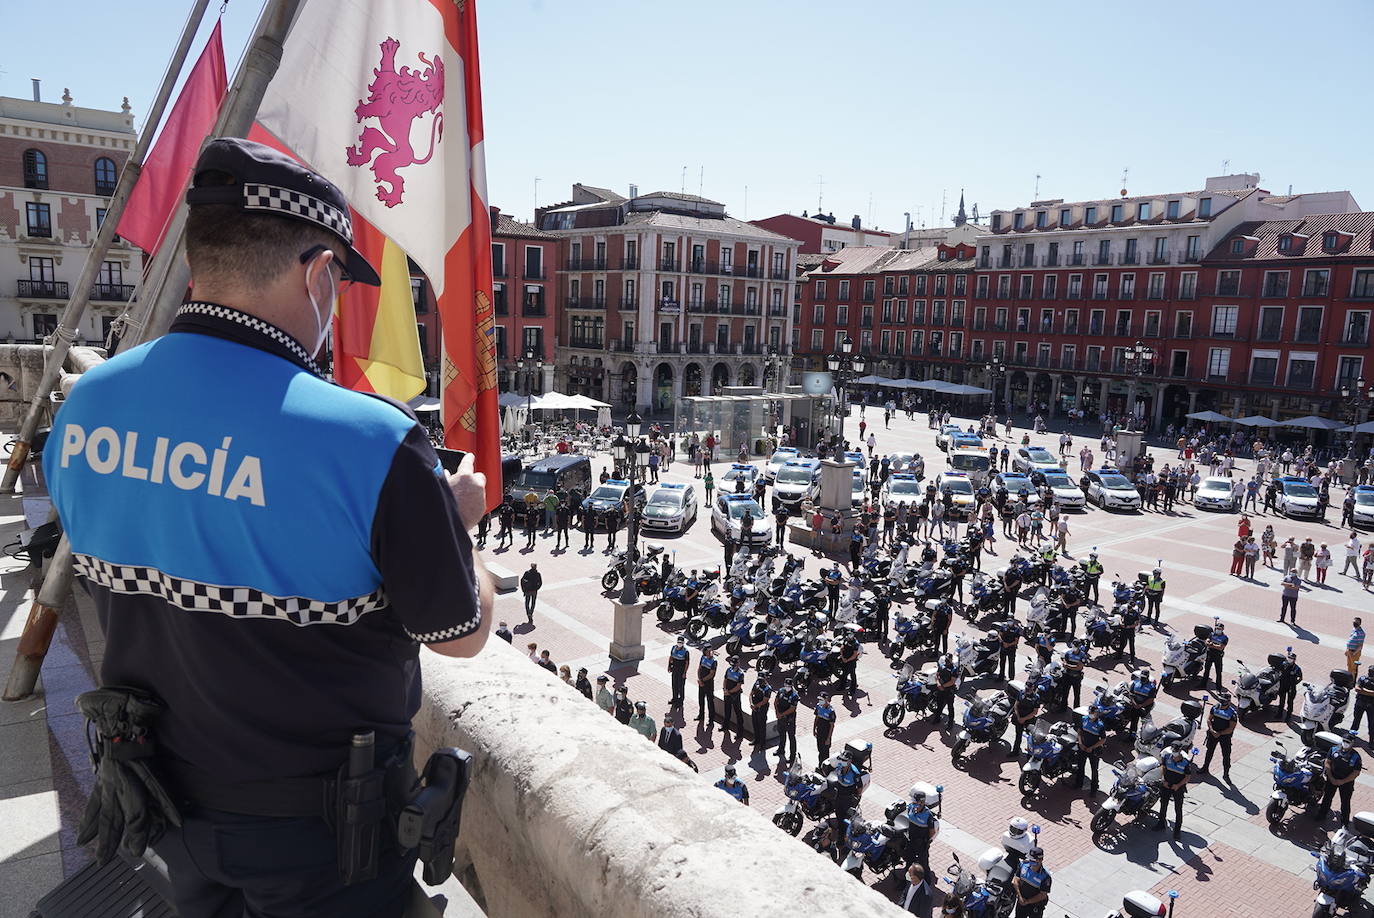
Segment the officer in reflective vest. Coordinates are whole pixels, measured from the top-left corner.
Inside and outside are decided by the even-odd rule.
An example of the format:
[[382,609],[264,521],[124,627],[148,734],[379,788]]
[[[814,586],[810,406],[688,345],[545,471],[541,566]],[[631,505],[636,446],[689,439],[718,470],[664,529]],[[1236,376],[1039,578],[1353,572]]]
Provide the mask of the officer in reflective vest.
[[1206,753],[1201,771],[1207,773],[1216,748],[1221,746],[1223,767],[1223,779],[1229,781],[1229,770],[1231,754],[1232,738],[1238,722],[1238,712],[1233,703],[1231,694],[1227,690],[1217,692],[1217,702],[1212,707],[1208,723],[1206,742]]
[[1013,883],[1017,901],[1015,918],[1042,918],[1046,906],[1051,886],[1051,874],[1043,868],[1043,850],[1037,846],[1031,848],[1020,865]]
[[1083,565],[1083,569],[1086,575],[1086,587],[1091,593],[1091,598],[1094,603],[1099,602],[1099,582],[1104,569],[1095,550],[1090,552],[1088,558]]
[[685,638],[679,636],[674,646],[669,653],[668,668],[671,680],[671,690],[670,707],[681,708],[685,702],[685,680],[690,661],[690,652],[685,645]]
[[715,787],[721,789],[745,805],[749,805],[749,793],[747,785],[738,779],[736,767],[732,764],[725,766],[724,777],[715,783]]
[[1147,605],[1145,616],[1146,620],[1158,623],[1160,618],[1161,605],[1166,583],[1163,577],[1161,568],[1155,567],[1146,581],[1145,594]]

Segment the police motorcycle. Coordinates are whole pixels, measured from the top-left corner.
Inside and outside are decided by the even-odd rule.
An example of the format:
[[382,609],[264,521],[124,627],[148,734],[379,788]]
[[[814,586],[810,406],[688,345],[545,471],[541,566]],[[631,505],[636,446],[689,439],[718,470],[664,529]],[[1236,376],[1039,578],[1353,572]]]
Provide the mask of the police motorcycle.
[[992,743],[1003,739],[1009,726],[1013,697],[1011,692],[1003,690],[986,697],[977,697],[972,701],[965,701],[961,728],[951,749],[951,764],[958,769],[966,764],[969,756],[965,753],[971,743]]
[[729,655],[738,654],[742,649],[751,648],[764,642],[767,633],[767,623],[764,616],[756,614],[757,607],[752,603],[746,603],[736,610],[733,617],[726,627],[726,650]]
[[[665,587],[657,558],[664,550],[662,546],[651,545],[645,548],[634,567],[636,588],[641,595],[650,596],[657,594]],[[631,553],[627,550],[618,552],[612,556],[610,568],[602,575],[601,584],[606,591],[615,590],[629,569]]]
[[1021,769],[1018,787],[1024,798],[1033,798],[1038,796],[1045,782],[1051,782],[1072,773],[1077,757],[1080,753],[1074,728],[1066,722],[1051,724],[1046,718],[1038,718],[1031,729],[1028,745],[1028,756]]
[[1212,633],[1212,629],[1205,625],[1193,625],[1193,637],[1185,641],[1173,633],[1165,637],[1165,649],[1161,663],[1161,685],[1167,685],[1174,680],[1188,680],[1197,678],[1201,673],[1205,662],[1206,644]]
[[[1160,725],[1154,725],[1152,713],[1145,714],[1139,727],[1134,749],[1140,756],[1152,756],[1161,760],[1165,750],[1175,745],[1186,748],[1193,746],[1193,739],[1198,730],[1203,709],[1203,703],[1189,699],[1180,704],[1180,716]],[[1204,695],[1201,702],[1207,702],[1208,696]]]
[[985,632],[975,639],[969,637],[965,634],[956,635],[953,653],[960,675],[969,677],[994,676],[998,672],[1000,656],[1000,637],[994,632]]
[[897,679],[897,697],[883,708],[882,719],[886,728],[893,729],[899,728],[908,713],[917,716],[928,712],[931,708],[936,691],[935,684],[935,674],[931,672],[919,672],[908,662],[900,673],[893,674],[893,678]]
[[980,613],[999,611],[1005,608],[1006,592],[1000,577],[979,571],[975,573],[969,587],[969,601],[965,606],[965,612],[971,618],[975,618]]
[[1119,655],[1124,652],[1128,642],[1128,627],[1124,623],[1124,615],[1114,607],[1110,612],[1099,605],[1092,605],[1090,613],[1085,625],[1085,631],[1091,647],[1101,650],[1109,650]]
[[818,580],[801,581],[792,578],[784,588],[776,602],[780,610],[790,616],[822,614],[826,604],[826,586]]
[[1146,605],[1144,584],[1141,580],[1131,581],[1122,581],[1114,578],[1112,586],[1112,601],[1114,606],[1133,605],[1139,611],[1143,611]]
[[1113,826],[1118,817],[1129,820],[1144,816],[1152,815],[1158,801],[1163,777],[1160,760],[1153,756],[1142,756],[1129,763],[1118,760],[1112,768],[1114,779],[1108,795],[1090,821],[1090,828],[1094,837],[1100,835]]
[[[919,791],[926,809],[935,817],[940,807],[942,787],[919,782],[912,786],[908,800],[895,800],[884,811],[885,822],[879,823],[866,821],[857,809],[851,818],[847,839],[847,851],[841,866],[847,872],[861,880],[864,867],[881,877],[905,866],[905,849],[914,825],[909,800],[914,800]],[[935,830],[938,835],[939,823],[936,817]]]
[[795,837],[799,834],[804,819],[819,820],[832,813],[847,817],[849,809],[857,806],[871,779],[869,764],[872,747],[867,741],[851,740],[837,753],[818,765],[814,772],[804,772],[799,760],[790,768],[785,778],[784,791],[787,801],[774,812],[773,823]]
[[768,593],[772,598],[784,595],[789,587],[800,584],[805,561],[786,552],[784,558],[782,569],[773,576],[769,585]]
[[1327,684],[1318,690],[1311,682],[1303,682],[1304,698],[1300,714],[1301,720],[1300,734],[1304,742],[1311,745],[1315,731],[1332,730],[1340,724],[1344,718],[1354,680],[1346,670],[1331,670]]
[[1271,828],[1277,828],[1283,821],[1290,806],[1299,806],[1308,811],[1318,804],[1325,787],[1325,762],[1330,750],[1341,744],[1341,737],[1333,732],[1321,731],[1314,735],[1313,744],[1290,756],[1282,742],[1277,740],[1275,749],[1270,755],[1274,787],[1265,811],[1266,818]]
[[715,602],[720,593],[720,571],[704,571],[700,573],[694,570],[684,578],[680,571],[665,586],[662,599],[656,608],[656,617],[660,623],[666,623],[672,620],[675,612],[687,613],[689,618],[699,606]]
[[770,672],[779,667],[794,663],[799,659],[802,641],[796,630],[785,626],[775,618],[767,627],[764,640],[764,648],[755,662],[759,671],[765,673]]
[[[1127,725],[1125,721],[1126,697],[1129,692],[1129,684],[1123,679],[1110,689],[1100,686],[1094,687],[1094,697],[1089,704],[1098,708],[1101,721],[1105,727],[1105,732],[1110,732],[1119,738],[1127,734]],[[1085,715],[1087,711],[1086,706],[1081,709],[1081,714]],[[1080,709],[1075,709],[1075,713],[1080,713]]]
[[1051,595],[1049,591],[1042,587],[1037,590],[1027,616],[1027,633],[1032,636],[1044,633],[1057,634],[1066,630],[1067,622],[1067,611],[1060,600]]
[[[953,854],[953,862],[947,870],[945,880],[952,887],[948,897],[958,902],[962,908],[961,914],[967,918],[1009,918],[1015,907],[1016,899],[1013,882],[1020,861],[1036,844],[1040,827],[1035,826],[1030,833],[1026,832],[1025,820],[1018,817],[1012,820],[1013,829],[1003,835],[1003,848],[990,848],[977,859],[977,868],[983,872],[983,879],[979,880],[973,870],[964,870],[957,852]],[[1014,830],[1019,823],[1019,836]]]
[[895,638],[889,645],[889,655],[892,669],[899,669],[904,665],[903,653],[933,646],[935,636],[932,630],[933,614],[940,606],[939,600],[927,600],[919,605],[908,614],[905,609],[899,611],[893,623]]
[[718,599],[714,599],[696,607],[689,616],[686,626],[686,635],[694,641],[700,641],[711,629],[725,629],[734,618],[735,612],[731,605]]
[[1045,700],[1058,697],[1060,685],[1064,678],[1064,666],[1057,652],[1048,663],[1042,663],[1038,656],[1030,658],[1026,664],[1026,675],[1023,681],[1025,690],[1033,691]]
[[832,679],[839,673],[841,652],[839,643],[822,636],[814,636],[804,642],[799,652],[798,665],[795,671],[795,684],[807,692],[814,686],[819,687],[826,680]]
[[1271,653],[1267,661],[1269,665],[1258,672],[1253,672],[1244,660],[1236,660],[1236,677],[1230,681],[1236,688],[1236,718],[1244,721],[1245,715],[1253,711],[1262,711],[1279,699],[1279,676],[1289,658],[1280,653]]
[[1374,871],[1374,813],[1361,811],[1353,815],[1349,826],[1342,828],[1317,851],[1310,852],[1316,860],[1314,867],[1316,875],[1313,885],[1316,894],[1312,914],[1313,918],[1328,918],[1342,913],[1353,916],[1361,909],[1364,892]]
[[1180,894],[1172,889],[1166,893],[1168,904],[1146,891],[1136,890],[1128,893],[1124,896],[1121,910],[1109,913],[1105,918],[1165,918],[1173,915],[1175,902]]

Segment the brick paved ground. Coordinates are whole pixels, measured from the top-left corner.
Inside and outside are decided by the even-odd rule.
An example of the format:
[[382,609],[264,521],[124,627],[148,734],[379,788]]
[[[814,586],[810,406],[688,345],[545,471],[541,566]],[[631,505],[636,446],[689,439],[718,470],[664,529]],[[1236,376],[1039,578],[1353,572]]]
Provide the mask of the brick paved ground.
[[[864,808],[871,814],[917,779],[945,785],[944,826],[932,852],[932,864],[943,868],[954,849],[968,860],[996,842],[1010,816],[1021,814],[1039,824],[1055,884],[1050,915],[1095,918],[1118,906],[1129,889],[1180,890],[1179,915],[1297,915],[1311,910],[1311,849],[1336,825],[1332,818],[1319,828],[1296,810],[1281,833],[1271,833],[1262,814],[1271,786],[1268,757],[1276,737],[1294,746],[1297,736],[1275,715],[1249,721],[1236,736],[1231,787],[1219,782],[1219,763],[1189,791],[1181,842],[1148,828],[1152,820],[1126,827],[1095,843],[1087,827],[1096,805],[1065,785],[1051,788],[1027,811],[1016,788],[1018,768],[1003,746],[978,748],[964,772],[950,766],[947,735],[933,725],[907,720],[899,730],[884,731],[880,709],[893,696],[893,680],[886,660],[871,651],[862,660],[855,699],[837,700],[836,750],[850,737],[874,742],[873,783]],[[1113,514],[1094,508],[1070,516],[1072,561],[1096,545],[1106,568],[1105,583],[1115,574],[1129,578],[1161,561],[1168,581],[1162,628],[1140,634],[1137,651],[1157,667],[1165,635],[1222,617],[1232,638],[1225,675],[1233,677],[1237,658],[1261,667],[1266,655],[1292,645],[1310,679],[1343,665],[1342,649],[1354,614],[1374,625],[1374,596],[1340,573],[1345,534],[1334,526],[1256,516],[1256,531],[1272,520],[1280,542],[1290,535],[1328,543],[1337,559],[1325,588],[1312,583],[1299,601],[1299,629],[1277,623],[1279,572],[1262,568],[1252,582],[1227,575],[1238,517],[1179,506],[1171,513]],[[536,560],[545,582],[533,626],[526,625],[518,592],[498,598],[498,611],[514,627],[518,648],[531,641],[551,650],[554,661],[610,674],[661,723],[669,697],[666,654],[682,625],[681,618],[665,627],[645,616],[646,658],[638,664],[611,666],[606,651],[612,626],[611,602],[598,585],[606,564],[604,535],[591,553],[581,551],[581,534],[574,534],[572,550],[551,552],[552,538],[541,537],[535,549],[487,551],[484,557],[517,573]],[[715,781],[727,761],[741,761],[756,812],[768,819],[783,799],[778,761],[695,725],[695,689],[689,685],[684,734],[703,781]],[[686,535],[649,538],[675,552],[679,567],[715,568],[724,558],[705,512]],[[879,452],[919,451],[933,474],[944,462],[925,423],[894,419],[891,430],[881,430],[881,414],[875,411]],[[817,762],[809,712],[798,717],[800,755],[808,767]],[[1175,685],[1161,695],[1157,718],[1173,717],[1191,688]],[[1105,658],[1092,662],[1085,685],[1105,676],[1115,682],[1126,668]],[[1356,785],[1355,809],[1374,809],[1373,770]],[[1000,536],[983,567],[995,570],[1009,554]],[[677,461],[663,480],[691,480],[691,467]],[[966,697],[995,686],[991,680],[971,680],[961,690]],[[1153,449],[1157,463],[1177,461],[1174,450]],[[1331,519],[1338,519],[1343,490],[1333,490]],[[1109,760],[1129,755],[1123,744],[1111,741]],[[1056,451],[1057,433],[1031,439]],[[807,552],[807,577],[816,575],[819,562]],[[895,893],[895,877],[878,886]],[[1238,469],[1247,475],[1253,464],[1244,460]],[[956,617],[953,631],[970,627]]]

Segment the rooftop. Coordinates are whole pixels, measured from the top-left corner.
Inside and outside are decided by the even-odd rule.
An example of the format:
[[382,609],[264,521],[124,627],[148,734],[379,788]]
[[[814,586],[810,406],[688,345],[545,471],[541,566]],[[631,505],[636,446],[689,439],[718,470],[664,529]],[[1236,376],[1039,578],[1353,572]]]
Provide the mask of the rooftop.
[[70,128],[79,128],[133,136],[136,132],[133,123],[133,117],[126,97],[122,111],[110,111],[80,107],[71,104],[71,95],[67,90],[62,103],[52,103],[0,96],[0,120],[4,120],[55,125]]
[[850,246],[824,256],[817,256],[820,262],[809,269],[805,263],[801,265],[806,274],[821,277],[828,275],[877,275],[885,273],[930,270],[973,270],[974,258],[960,260],[939,260],[939,246],[931,246],[908,249],[879,246]]
[[[1296,220],[1250,221],[1238,224],[1229,235],[1218,243],[1209,254],[1209,259],[1228,261],[1240,260],[1249,261],[1265,260],[1358,258],[1374,261],[1374,211],[1316,215]],[[1233,240],[1243,239],[1247,242],[1240,254],[1232,251]]]
[[492,228],[493,236],[510,236],[527,238],[550,239],[558,239],[557,235],[537,228],[532,224],[519,221],[503,213],[497,212],[494,216]]

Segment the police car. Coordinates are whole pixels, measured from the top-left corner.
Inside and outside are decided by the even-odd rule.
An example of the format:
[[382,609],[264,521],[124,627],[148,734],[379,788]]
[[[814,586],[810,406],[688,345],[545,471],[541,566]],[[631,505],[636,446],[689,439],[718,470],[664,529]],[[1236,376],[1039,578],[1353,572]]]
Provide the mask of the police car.
[[748,494],[720,494],[715,500],[712,511],[712,530],[737,542],[741,539],[741,520],[747,511],[752,517],[754,521],[749,545],[754,546],[768,545],[771,541],[773,528],[769,520],[765,519],[762,507]]
[[951,435],[950,440],[950,449],[965,448],[971,448],[984,449],[984,444],[981,437],[975,433],[965,432]]
[[1015,470],[1029,475],[1033,471],[1042,471],[1063,470],[1060,461],[1044,447],[1034,446],[1018,448],[1012,458],[1012,465]]
[[1062,508],[1086,509],[1086,501],[1082,489],[1064,471],[1048,471],[1031,476],[1032,483],[1042,483],[1050,488],[1054,504]]
[[1318,492],[1307,480],[1294,476],[1283,476],[1278,479],[1279,492],[1276,498],[1276,507],[1282,513],[1288,516],[1307,516],[1316,517],[1318,513]]
[[973,508],[975,501],[975,492],[973,484],[965,473],[959,472],[947,472],[943,475],[939,488],[941,495],[947,494],[951,495],[952,501],[947,511],[947,518],[966,518]]
[[650,529],[675,532],[683,532],[698,516],[698,504],[694,485],[681,483],[667,483],[659,486],[648,498],[643,510],[641,523],[644,529]]
[[1353,525],[1357,527],[1374,527],[1374,486],[1362,485],[1354,488],[1355,505],[1352,512]]
[[844,461],[850,463],[854,464],[862,468],[867,468],[867,461],[862,451],[854,450],[844,452]]
[[643,486],[637,482],[633,487],[633,492],[629,481],[620,479],[609,479],[594,490],[582,503],[582,509],[600,512],[619,508],[629,494],[634,502],[642,506],[645,495]]
[[992,488],[995,492],[998,487],[1005,488],[1008,493],[1008,499],[1014,502],[1020,500],[1028,506],[1037,506],[1040,502],[1040,497],[1030,478],[1022,473],[1003,472],[994,477]]
[[1240,499],[1233,494],[1233,479],[1221,476],[1203,478],[1194,494],[1193,505],[1199,509],[1213,509],[1231,511],[1240,510]]
[[774,481],[778,470],[789,461],[800,458],[800,453],[798,449],[791,447],[779,447],[772,455],[766,463],[764,473],[766,479],[770,482]]
[[718,487],[727,492],[733,492],[735,488],[735,481],[742,479],[744,483],[746,491],[752,491],[754,485],[759,476],[759,471],[757,467],[751,464],[733,463],[728,470],[720,476]]
[[773,507],[785,506],[790,510],[795,510],[804,499],[815,499],[819,496],[821,468],[820,460],[814,459],[793,459],[783,464],[777,471],[773,487]]
[[881,505],[885,508],[894,508],[901,503],[905,503],[909,506],[913,506],[923,499],[924,487],[916,475],[909,473],[893,473],[883,485],[879,497]]
[[852,503],[857,504],[861,503],[864,499],[867,489],[866,475],[860,468],[856,468],[853,473],[852,490]]
[[890,472],[906,472],[914,475],[918,478],[924,477],[925,464],[920,454],[895,453],[888,455]]
[[1140,510],[1142,502],[1140,494],[1132,483],[1116,469],[1105,467],[1085,473],[1089,483],[1087,499],[1104,509]]
[[948,451],[950,447],[950,441],[953,436],[963,432],[957,424],[946,424],[941,426],[937,434],[936,440],[937,447],[943,451]]

